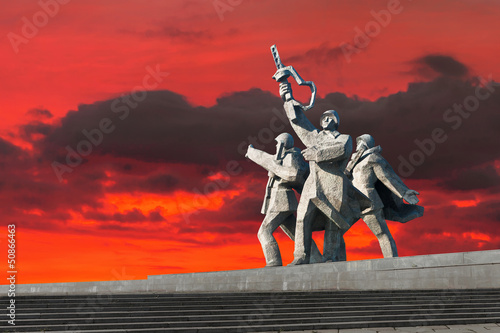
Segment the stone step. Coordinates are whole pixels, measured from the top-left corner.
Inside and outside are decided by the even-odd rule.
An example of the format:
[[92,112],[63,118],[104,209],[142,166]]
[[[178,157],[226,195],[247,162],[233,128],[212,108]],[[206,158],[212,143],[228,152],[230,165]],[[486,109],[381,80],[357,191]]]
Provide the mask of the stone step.
[[[169,302],[177,304],[188,303],[201,304],[223,302],[225,303],[230,302],[237,303],[242,301],[246,302],[256,300],[279,298],[285,298],[289,300],[312,300],[316,301],[323,300],[350,301],[357,300],[357,301],[378,300],[390,299],[395,300],[425,300],[439,298],[458,298],[467,299],[490,298],[496,298],[500,297],[500,292],[486,292],[482,293],[471,294],[461,293],[448,293],[417,295],[419,294],[372,294],[366,293],[362,295],[355,294],[355,295],[333,293],[324,295],[290,295],[287,293],[277,293],[259,296],[250,296],[237,298],[233,297],[216,296],[208,298],[197,297],[189,298],[179,298],[165,297],[158,295],[145,295],[142,297],[133,298],[119,297],[115,295],[90,296],[79,298],[71,298],[67,296],[47,299],[39,296],[25,297],[17,297],[16,302],[20,304],[43,303],[43,304],[64,303],[68,305],[75,304],[79,304],[83,301],[106,302],[113,301],[117,303],[156,303],[160,302],[167,303]],[[9,300],[5,297],[1,297],[0,300]]]
[[264,307],[276,309],[293,307],[302,309],[323,307],[353,308],[391,307],[433,305],[449,305],[462,304],[470,306],[482,306],[482,304],[498,304],[498,298],[489,299],[464,300],[459,298],[451,299],[441,299],[437,298],[430,301],[395,301],[391,300],[379,301],[353,302],[321,301],[312,302],[310,301],[289,301],[285,299],[281,299],[274,301],[266,299],[259,301],[223,304],[223,303],[207,305],[185,304],[129,304],[103,303],[83,302],[76,306],[65,306],[65,304],[53,304],[49,306],[42,304],[33,304],[29,306],[22,306],[16,303],[17,308],[25,312],[44,312],[48,313],[56,311],[62,313],[66,312],[85,311],[95,311],[99,310],[118,311],[128,310],[135,311],[141,310],[156,311],[166,311],[175,310],[181,308],[185,311],[231,310],[239,310],[250,309],[258,307]]
[[[411,327],[430,326],[447,325],[447,323],[441,319],[435,320],[430,319],[422,321],[413,321],[411,326],[405,321],[397,321],[387,322],[383,321],[353,322],[346,322],[341,324],[333,323],[320,323],[315,325],[303,324],[283,325],[278,328],[273,325],[258,325],[238,326],[218,328],[203,327],[185,328],[157,328],[135,329],[130,329],[90,330],[84,332],[93,333],[128,332],[161,332],[184,333],[223,333],[246,332],[263,333],[293,331],[318,330],[339,329],[367,328],[374,327]],[[456,325],[475,324],[483,324],[491,321],[477,320],[457,320]],[[492,318],[493,322],[500,322],[500,318]],[[57,333],[68,332],[66,331],[51,331],[51,333]],[[41,332],[39,331],[31,331],[34,332]]]
[[[194,315],[178,314],[164,315],[160,314],[152,315],[130,315],[126,314],[110,315],[108,312],[107,316],[91,316],[80,314],[76,317],[68,317],[59,316],[52,318],[24,318],[18,317],[17,321],[19,325],[27,326],[32,325],[55,325],[64,324],[71,320],[71,322],[77,324],[87,323],[91,317],[93,324],[123,322],[132,323],[141,322],[145,320],[153,322],[161,321],[176,322],[213,321],[217,321],[221,322],[235,320],[240,320],[249,314],[242,313],[236,314],[216,314]],[[305,315],[310,319],[319,318],[319,319],[326,318],[333,315],[340,317],[347,316],[353,316],[363,318],[374,316],[383,316],[390,312],[383,310],[375,310],[367,311],[357,310],[319,311],[303,312],[292,309],[285,313],[278,313],[273,311],[269,313],[256,312],[255,315],[261,315],[267,319],[288,320],[292,321]],[[486,313],[500,313],[500,306],[486,308],[449,308],[440,310],[441,315],[448,314],[450,315],[467,313],[469,315],[474,314],[477,316],[482,316]],[[435,312],[434,308],[422,309],[411,308],[402,310],[390,310],[391,315],[398,316],[410,315],[433,316]]]
[[38,326],[50,330],[62,328],[69,324],[75,329],[79,330],[94,329],[106,329],[111,326],[122,329],[129,327],[129,328],[168,327],[172,328],[179,327],[214,327],[234,326],[249,321],[257,321],[262,324],[271,323],[277,325],[289,323],[290,324],[326,322],[362,321],[373,320],[383,321],[398,320],[411,320],[431,318],[445,318],[448,320],[482,317],[484,319],[491,317],[500,317],[499,309],[491,311],[475,312],[465,311],[456,312],[434,311],[417,311],[404,314],[394,313],[377,313],[373,312],[357,313],[334,313],[328,312],[324,313],[320,316],[312,316],[309,314],[294,316],[275,316],[257,311],[243,316],[215,317],[209,316],[205,318],[193,317],[178,318],[175,320],[171,318],[160,317],[149,317],[145,318],[139,317],[128,318],[124,317],[104,318],[84,318],[80,317],[61,319],[18,320],[16,324],[20,327],[27,327]]
[[266,300],[285,299],[291,302],[323,302],[325,301],[347,303],[378,302],[384,302],[390,300],[396,302],[413,301],[422,302],[426,302],[438,299],[460,299],[465,301],[488,300],[494,300],[500,298],[500,294],[496,295],[470,295],[466,296],[460,295],[448,295],[413,297],[396,296],[396,297],[387,296],[369,297],[335,297],[313,298],[289,297],[285,295],[281,296],[275,296],[258,298],[244,299],[230,299],[226,300],[222,298],[209,300],[181,300],[159,299],[145,299],[136,301],[132,300],[123,300],[112,297],[100,298],[89,298],[78,300],[51,300],[49,301],[38,299],[34,297],[30,300],[20,300],[16,299],[16,303],[24,306],[37,305],[51,306],[55,304],[62,304],[65,306],[78,306],[84,302],[98,304],[111,303],[125,306],[134,304],[139,305],[153,305],[164,304],[187,305],[199,305],[236,304]]
[[[290,295],[320,295],[335,294],[358,295],[362,295],[367,293],[374,294],[430,294],[438,292],[441,293],[453,293],[457,292],[462,293],[475,293],[500,292],[497,288],[480,288],[476,289],[420,289],[406,290],[402,289],[384,290],[332,290],[299,291],[279,291]],[[157,296],[167,298],[183,298],[206,297],[215,297],[219,296],[224,297],[243,297],[266,296],[277,293],[273,291],[237,292],[205,292],[166,293],[162,294],[156,293],[130,293],[114,294],[118,297],[127,298],[139,298],[145,296]],[[97,294],[38,294],[37,296],[49,299],[50,298],[58,298],[61,296],[65,296],[73,298],[87,297],[88,296]],[[17,296],[21,298],[29,298],[30,296],[26,294]]]
[[418,306],[424,306],[429,305],[438,306],[442,306],[454,304],[467,304],[471,306],[482,306],[482,304],[487,304],[496,303],[500,298],[486,299],[470,299],[464,300],[459,298],[449,299],[437,299],[420,301],[410,300],[406,301],[400,300],[381,300],[358,302],[318,301],[314,302],[308,301],[289,301],[285,299],[270,301],[266,299],[260,301],[232,304],[234,303],[201,304],[170,304],[166,305],[162,304],[128,304],[104,303],[84,302],[70,306],[63,304],[35,304],[28,306],[24,306],[16,302],[16,307],[20,313],[48,313],[55,312],[59,313],[79,311],[126,311],[130,310],[134,311],[141,310],[156,311],[163,310],[167,311],[181,309],[184,311],[200,311],[230,309],[252,309],[259,306],[264,308],[271,307],[275,309],[295,307],[298,308],[314,308],[322,306],[336,307],[395,306],[403,306],[407,305]]
[[[77,313],[78,316],[97,317],[102,317],[117,316],[130,317],[143,316],[141,317],[155,316],[176,317],[181,310],[184,317],[195,316],[206,316],[211,315],[215,316],[226,315],[237,315],[248,314],[249,308],[239,309],[217,309],[195,310],[178,309],[172,310],[130,310],[125,311],[113,310],[105,308],[101,311],[81,311],[59,312],[55,311],[51,312],[26,312],[26,308],[15,312],[18,319],[59,318],[73,318]],[[315,312],[333,312],[337,313],[341,311],[388,311],[409,312],[417,310],[424,311],[422,308],[413,304],[405,304],[403,305],[389,305],[383,306],[375,305],[359,307],[360,306],[327,306],[305,307],[301,308],[295,307],[282,307],[282,308],[259,306],[255,306],[251,309],[266,311],[266,309],[272,309],[273,313],[280,314],[285,314],[297,312],[301,314]],[[444,311],[465,311],[469,310],[486,311],[500,307],[498,303],[482,303],[478,304],[473,308],[470,303],[455,303],[442,310]],[[432,311],[439,306],[435,305],[427,307]]]
[[[432,297],[450,295],[470,296],[487,295],[500,295],[500,289],[478,289],[476,290],[417,290],[407,291],[403,290],[359,291],[324,291],[320,292],[316,291],[308,292],[282,292],[262,293],[258,292],[224,293],[213,293],[187,294],[183,293],[175,294],[160,294],[156,293],[144,294],[116,294],[106,293],[98,295],[43,295],[17,296],[15,300],[22,301],[31,301],[35,296],[37,300],[51,300],[68,302],[91,298],[102,299],[111,297],[118,300],[133,300],[138,301],[150,299],[194,300],[192,299],[209,300],[222,299],[226,300],[233,299],[260,299],[264,297],[271,297],[277,294],[284,295],[288,298],[316,298],[347,297],[351,298],[368,297],[421,297],[428,296]],[[0,299],[7,299],[7,297],[3,296]]]
[[[43,326],[39,325],[33,326],[16,326],[15,332],[40,332],[41,330],[55,332],[81,331],[88,332],[141,332],[196,332],[200,333],[231,332],[248,332],[279,331],[298,330],[339,329],[373,327],[399,327],[410,326],[414,327],[436,325],[449,325],[451,319],[447,317],[441,318],[416,317],[412,318],[397,319],[393,317],[388,319],[373,317],[356,320],[349,320],[349,318],[331,321],[326,318],[320,321],[304,319],[302,322],[271,323],[258,321],[258,325],[247,322],[238,322],[233,325],[228,325],[208,326],[204,325],[198,326],[189,325],[172,327],[170,323],[160,323],[144,322],[139,324],[133,325],[126,323],[116,323],[105,325],[96,325],[90,324],[83,326],[60,325],[58,326]],[[500,322],[500,315],[498,314],[480,318],[463,316],[459,318],[452,318],[452,325],[467,324],[494,323]]]
[[[16,298],[16,332],[41,331],[62,331],[75,330],[85,332],[198,332],[202,333],[221,332],[257,332],[285,330],[303,330],[392,326],[408,326],[431,325],[492,323],[500,321],[500,289],[488,290],[407,291],[387,292],[342,292],[332,291],[305,293],[301,292],[253,293],[239,293],[204,295],[141,294],[93,296],[37,296]],[[2,330],[13,330],[4,320],[1,325]],[[1,313],[5,316],[5,307]]]

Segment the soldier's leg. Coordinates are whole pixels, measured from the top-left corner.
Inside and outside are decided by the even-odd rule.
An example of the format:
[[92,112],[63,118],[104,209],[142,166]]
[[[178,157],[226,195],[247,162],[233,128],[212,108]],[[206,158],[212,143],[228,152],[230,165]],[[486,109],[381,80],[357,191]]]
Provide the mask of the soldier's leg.
[[362,216],[363,221],[365,222],[377,238],[379,242],[384,258],[391,257],[397,257],[398,255],[396,245],[385,220],[381,208],[368,214]]
[[340,238],[340,243],[337,249],[337,255],[334,257],[335,261],[345,261],[347,260],[346,255],[346,245],[344,237],[344,234],[342,234]]
[[334,261],[346,261],[346,253],[345,242],[343,236],[344,232],[336,225],[329,220],[325,226],[324,243],[324,247],[323,256],[327,262]]
[[[295,229],[296,219],[294,215],[293,214],[287,218],[280,227],[284,232],[291,240],[295,241]],[[316,244],[312,239],[311,246],[311,252],[310,263],[320,263],[324,262],[323,257]]]
[[294,241],[296,217],[292,214],[286,218],[284,222],[280,226],[283,231],[290,239]]
[[266,216],[259,229],[258,234],[258,238],[261,244],[266,261],[266,266],[282,266],[282,261],[277,241],[276,240],[273,235],[273,233],[284,221],[288,216],[293,215],[291,212],[269,212]]
[[290,265],[308,264],[310,262],[310,258],[312,238],[312,225],[318,210],[311,200],[300,200],[298,207],[295,237],[295,242],[294,259]]

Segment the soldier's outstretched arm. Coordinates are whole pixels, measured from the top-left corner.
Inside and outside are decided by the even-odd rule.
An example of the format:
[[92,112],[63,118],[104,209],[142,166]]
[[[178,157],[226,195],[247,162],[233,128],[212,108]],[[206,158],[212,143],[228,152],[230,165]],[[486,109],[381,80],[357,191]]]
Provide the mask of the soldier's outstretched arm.
[[373,165],[373,169],[378,179],[389,189],[395,194],[399,197],[405,200],[411,204],[415,204],[419,201],[416,195],[420,193],[415,191],[408,188],[394,171],[387,161],[380,156]]
[[[284,102],[284,106],[285,112],[289,120],[292,127],[301,141],[308,147],[315,145],[315,137],[319,131],[314,126],[307,118],[304,113],[302,107],[299,103],[292,99],[292,100]],[[287,93],[291,92],[291,87],[289,83],[280,83],[280,96],[284,97]]]
[[255,148],[251,145],[249,145],[245,156],[260,166],[264,168],[269,171],[268,167],[265,167],[268,165],[268,161],[271,161],[274,157],[274,156],[265,152]]
[[277,162],[275,156],[255,148],[251,145],[249,145],[246,155],[246,157],[273,174],[281,178],[286,180],[293,181],[297,177],[298,171],[291,166],[282,165]]

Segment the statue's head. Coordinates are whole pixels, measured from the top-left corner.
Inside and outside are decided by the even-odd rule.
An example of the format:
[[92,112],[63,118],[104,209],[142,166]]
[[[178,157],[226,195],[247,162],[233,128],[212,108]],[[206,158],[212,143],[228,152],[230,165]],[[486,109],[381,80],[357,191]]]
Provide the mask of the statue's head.
[[356,138],[357,145],[357,149],[369,149],[374,147],[375,145],[374,139],[371,135],[367,134],[364,134]]
[[286,133],[282,133],[276,137],[275,140],[279,146],[280,143],[283,143],[285,149],[289,149],[293,147],[294,143],[293,137],[290,134]]
[[320,122],[323,129],[332,131],[337,129],[339,125],[339,116],[337,112],[333,110],[328,110],[323,113],[320,119]]

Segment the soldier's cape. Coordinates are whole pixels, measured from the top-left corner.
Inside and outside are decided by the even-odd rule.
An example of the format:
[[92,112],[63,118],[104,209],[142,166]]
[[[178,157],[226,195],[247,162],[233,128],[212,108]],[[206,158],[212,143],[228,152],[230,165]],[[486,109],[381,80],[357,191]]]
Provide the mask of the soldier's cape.
[[[398,222],[405,223],[416,218],[423,216],[424,211],[424,207],[417,205],[413,205],[405,203],[404,200],[391,191],[382,181],[378,180],[375,184],[375,188],[384,206],[383,211],[385,219]],[[391,176],[386,179],[393,179],[392,185],[396,188],[404,188],[406,192],[408,188],[394,171],[387,161],[380,155],[382,148],[378,146],[370,149],[369,155],[363,158],[367,158],[369,163],[377,163],[382,165],[384,170]]]
[[406,204],[402,199],[398,197],[391,191],[381,182],[377,180],[375,187],[384,205],[383,211],[385,219],[398,222],[405,223],[416,218],[423,216],[424,211],[424,207],[418,205],[414,205]]

